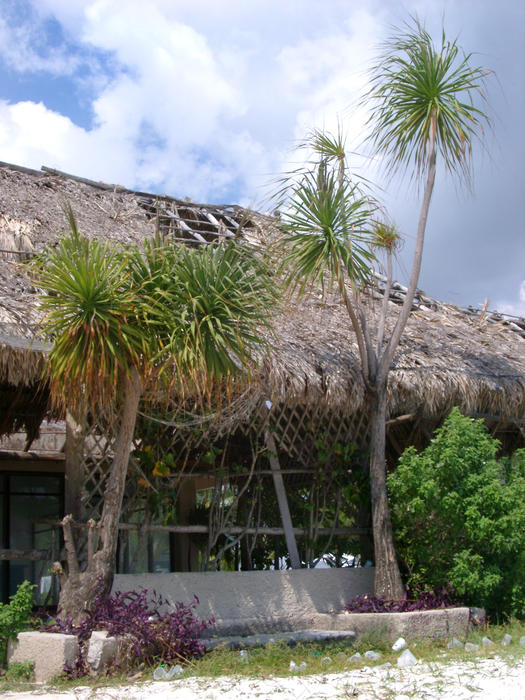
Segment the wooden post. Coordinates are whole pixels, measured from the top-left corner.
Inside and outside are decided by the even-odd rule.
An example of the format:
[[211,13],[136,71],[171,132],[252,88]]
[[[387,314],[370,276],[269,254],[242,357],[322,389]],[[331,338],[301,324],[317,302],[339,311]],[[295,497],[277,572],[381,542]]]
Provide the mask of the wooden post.
[[294,533],[290,512],[280,465],[277,454],[275,442],[273,436],[268,429],[265,432],[265,444],[269,453],[269,460],[278,502],[279,509],[292,569],[300,569],[301,565]]
[[[173,537],[175,548],[174,557],[175,571],[198,571],[198,551],[192,542],[190,534],[178,534]],[[181,485],[177,501],[177,523],[181,525],[187,525],[191,513],[194,509],[196,504],[196,484],[194,479],[185,479]]]

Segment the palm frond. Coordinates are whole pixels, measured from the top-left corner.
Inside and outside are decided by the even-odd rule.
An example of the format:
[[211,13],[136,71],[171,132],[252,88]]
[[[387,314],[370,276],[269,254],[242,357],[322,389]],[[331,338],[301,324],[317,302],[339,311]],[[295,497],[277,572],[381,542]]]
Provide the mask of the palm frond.
[[440,46],[436,46],[422,24],[416,19],[396,33],[383,46],[377,61],[372,68],[370,78],[371,86],[362,101],[371,111],[368,123],[371,128],[370,140],[376,151],[385,157],[385,168],[390,171],[411,171],[416,178],[422,175],[426,167],[433,118],[437,123],[436,150],[441,156],[447,169],[461,174],[468,181],[470,177],[472,145],[474,140],[483,138],[484,128],[491,125],[490,119],[481,107],[486,101],[486,80],[491,73],[488,68],[472,66],[472,54],[466,54],[460,49],[456,40],[450,41],[442,31]]
[[90,240],[80,235],[71,212],[71,233],[60,240],[56,248],[48,249],[33,261],[31,267],[36,283],[47,292],[41,299],[41,305],[45,313],[43,328],[48,338],[54,342],[49,358],[49,374],[56,404],[86,403],[90,405],[112,403],[120,373],[132,366],[139,367],[144,353],[145,336],[136,322],[137,294],[129,285],[128,260],[125,252],[98,241]]
[[339,279],[341,272],[346,272],[348,278],[359,285],[365,283],[369,278],[374,255],[370,247],[371,240],[370,221],[374,206],[370,199],[363,195],[357,185],[352,183],[345,177],[341,180],[338,168],[334,171],[322,167],[316,171],[306,172],[292,191],[287,209],[282,216],[282,228],[285,234],[285,254],[283,260],[284,269],[288,269],[288,285],[302,289],[312,284],[322,283],[325,273],[333,280]]
[[191,248],[170,245],[158,247],[154,244],[147,245],[144,253],[133,262],[134,275],[145,280],[142,293],[147,300],[147,321],[158,342],[155,363],[183,394],[187,389],[194,395],[207,396],[221,382],[233,380],[240,375],[249,376],[265,348],[270,332],[270,319],[278,299],[278,288],[262,255],[253,251],[248,245],[226,242],[215,246],[202,246]]

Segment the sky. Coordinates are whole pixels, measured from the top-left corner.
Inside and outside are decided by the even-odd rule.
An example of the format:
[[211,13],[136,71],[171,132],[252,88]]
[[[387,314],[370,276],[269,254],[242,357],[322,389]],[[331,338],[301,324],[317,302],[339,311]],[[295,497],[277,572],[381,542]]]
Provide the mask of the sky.
[[37,169],[44,165],[92,179],[203,202],[236,203],[264,210],[271,183],[296,160],[295,146],[313,129],[344,130],[351,167],[376,185],[375,192],[405,240],[395,271],[400,282],[407,282],[422,192],[408,178],[387,179],[365,147],[366,110],[359,105],[379,43],[415,14],[438,40],[443,27],[472,57],[473,63],[495,71],[487,84],[493,128],[474,152],[472,188],[468,189],[438,166],[419,287],[439,300],[481,308],[488,299],[489,307],[525,317],[525,236],[523,220],[525,144],[525,2],[517,0],[297,0],[0,0],[0,160]]

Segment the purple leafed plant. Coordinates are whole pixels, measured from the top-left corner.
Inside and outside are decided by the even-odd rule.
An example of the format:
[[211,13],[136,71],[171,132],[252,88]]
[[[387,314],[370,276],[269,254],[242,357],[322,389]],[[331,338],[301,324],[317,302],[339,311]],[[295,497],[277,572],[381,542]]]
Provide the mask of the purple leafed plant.
[[436,594],[432,592],[422,593],[415,599],[408,598],[406,593],[402,600],[386,600],[365,594],[356,596],[345,607],[346,611],[354,613],[378,613],[401,612],[420,611],[440,609],[452,607],[456,605],[452,600],[453,590],[445,590]]
[[139,591],[119,592],[104,596],[102,594],[96,597],[93,611],[88,613],[79,625],[74,625],[70,619],[65,621],[49,618],[38,626],[42,631],[72,634],[78,637],[80,650],[78,658],[74,666],[64,670],[72,677],[80,677],[89,671],[85,658],[86,644],[94,630],[107,630],[110,636],[117,636],[123,638],[127,651],[127,657],[133,660],[133,665],[159,663],[180,663],[201,655],[204,651],[204,643],[198,639],[202,632],[214,624],[213,618],[207,621],[199,620],[195,615],[195,608],[199,601],[196,595],[189,605],[179,602],[161,614],[160,609],[170,603],[154,591],[150,595],[145,588]]

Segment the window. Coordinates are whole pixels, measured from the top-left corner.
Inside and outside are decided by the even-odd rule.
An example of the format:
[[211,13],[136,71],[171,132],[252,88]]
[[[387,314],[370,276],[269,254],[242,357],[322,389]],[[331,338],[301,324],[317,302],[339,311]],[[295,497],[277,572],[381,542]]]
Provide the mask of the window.
[[[45,521],[55,521],[61,518],[63,513],[63,477],[59,475],[13,472],[2,472],[0,476],[0,548],[11,550],[11,556],[17,556],[1,562],[0,579],[0,597],[6,603],[22,581],[26,579],[35,584],[35,603],[52,605],[57,602],[58,590],[57,583],[50,573],[50,568],[54,560],[58,559],[61,544],[58,529]],[[45,559],[37,559],[38,552],[45,552]],[[21,557],[20,552],[26,553],[27,559]]]

